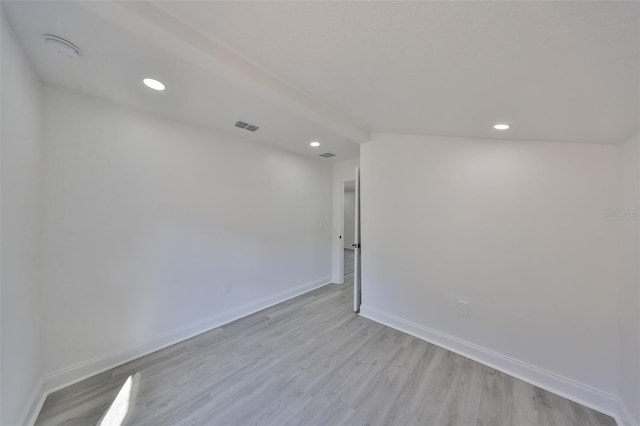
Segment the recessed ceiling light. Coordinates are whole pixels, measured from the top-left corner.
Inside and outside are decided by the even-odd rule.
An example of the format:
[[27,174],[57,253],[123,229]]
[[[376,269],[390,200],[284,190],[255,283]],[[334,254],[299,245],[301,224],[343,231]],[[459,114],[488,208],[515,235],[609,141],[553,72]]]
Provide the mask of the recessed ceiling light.
[[144,80],[143,78],[143,83],[148,87],[155,90],[160,91],[166,90],[165,89],[165,85],[161,82],[157,80],[149,78],[145,78]]
[[320,145],[320,143],[316,141],[314,141],[310,143],[310,146],[316,148],[314,147],[319,147]]
[[510,125],[505,123],[498,123],[493,126],[495,130],[508,130],[510,127]]

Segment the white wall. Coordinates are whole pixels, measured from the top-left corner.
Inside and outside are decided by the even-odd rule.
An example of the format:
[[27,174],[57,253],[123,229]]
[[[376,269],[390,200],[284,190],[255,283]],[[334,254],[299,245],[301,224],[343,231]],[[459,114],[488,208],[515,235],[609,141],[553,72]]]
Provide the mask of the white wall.
[[1,406],[0,425],[15,425],[20,423],[37,389],[43,366],[40,343],[39,314],[39,288],[40,198],[41,180],[40,173],[42,108],[41,103],[41,85],[3,15],[1,19],[1,166],[1,320]]
[[343,249],[344,245],[340,236],[344,230],[339,226],[343,219],[344,190],[341,182],[355,179],[355,169],[360,166],[359,159],[336,162],[333,165],[333,215],[332,219],[333,223],[332,244],[332,281],[341,285],[344,281],[344,262]]
[[621,349],[620,370],[621,384],[620,393],[622,405],[621,418],[632,418],[636,425],[640,425],[640,247],[640,219],[637,214],[640,209],[640,133],[619,146],[619,181],[620,199],[613,218],[619,226],[620,244],[620,302]]
[[[361,146],[362,259],[363,314],[403,325],[436,337],[485,361],[489,360],[548,387],[565,386],[561,391],[596,406],[611,404],[618,392],[618,347],[617,244],[613,219],[604,216],[604,210],[614,205],[617,152],[616,146],[516,141],[493,141],[438,137],[374,134],[371,142]],[[470,302],[470,317],[457,316],[456,304],[459,299]]]
[[344,222],[343,243],[345,248],[351,248],[355,240],[355,190],[349,190],[344,192]]
[[[327,163],[237,139],[214,135],[206,131],[131,111],[99,100],[56,89],[47,89],[45,113],[47,140],[45,170],[44,283],[47,372],[64,375],[67,367],[83,372],[83,363],[101,365],[101,356],[117,353],[137,354],[132,348],[166,335],[213,322],[225,313],[245,312],[247,304],[256,303],[331,280],[331,166]],[[231,292],[225,295],[224,282],[231,282]]]

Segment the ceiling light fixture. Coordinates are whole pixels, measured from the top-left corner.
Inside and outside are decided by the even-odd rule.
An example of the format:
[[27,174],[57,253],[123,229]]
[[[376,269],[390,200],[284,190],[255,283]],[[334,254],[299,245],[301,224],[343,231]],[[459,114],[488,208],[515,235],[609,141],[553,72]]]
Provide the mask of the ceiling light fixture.
[[493,126],[495,130],[507,130],[511,127],[509,124],[503,123],[498,123]]
[[150,78],[145,78],[144,80],[143,78],[143,83],[148,87],[154,90],[161,91],[165,90],[165,85],[161,82],[157,80]]
[[319,147],[320,145],[320,143],[316,141],[314,141],[310,143],[310,146],[316,148],[314,147]]

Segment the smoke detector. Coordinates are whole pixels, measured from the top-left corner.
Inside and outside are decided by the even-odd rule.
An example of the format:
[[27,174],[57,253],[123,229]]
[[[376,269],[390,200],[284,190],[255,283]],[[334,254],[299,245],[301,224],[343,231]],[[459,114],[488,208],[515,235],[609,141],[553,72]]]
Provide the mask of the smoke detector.
[[69,41],[57,36],[50,34],[44,34],[43,36],[45,40],[46,45],[50,47],[52,50],[68,59],[75,59],[79,57],[81,52],[79,48],[74,44]]

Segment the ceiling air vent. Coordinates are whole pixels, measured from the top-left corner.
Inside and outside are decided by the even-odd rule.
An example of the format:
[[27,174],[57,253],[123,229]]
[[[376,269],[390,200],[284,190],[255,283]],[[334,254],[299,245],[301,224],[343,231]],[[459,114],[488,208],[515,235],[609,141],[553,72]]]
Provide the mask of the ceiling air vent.
[[69,59],[77,59],[80,55],[80,49],[76,45],[65,39],[51,34],[44,34],[45,43],[49,46],[57,53]]
[[258,126],[241,121],[237,121],[235,124],[236,127],[244,129],[248,131],[253,132],[257,131],[259,128]]
[[327,152],[328,153],[320,154],[319,155],[320,157],[329,158],[336,156],[335,154]]

